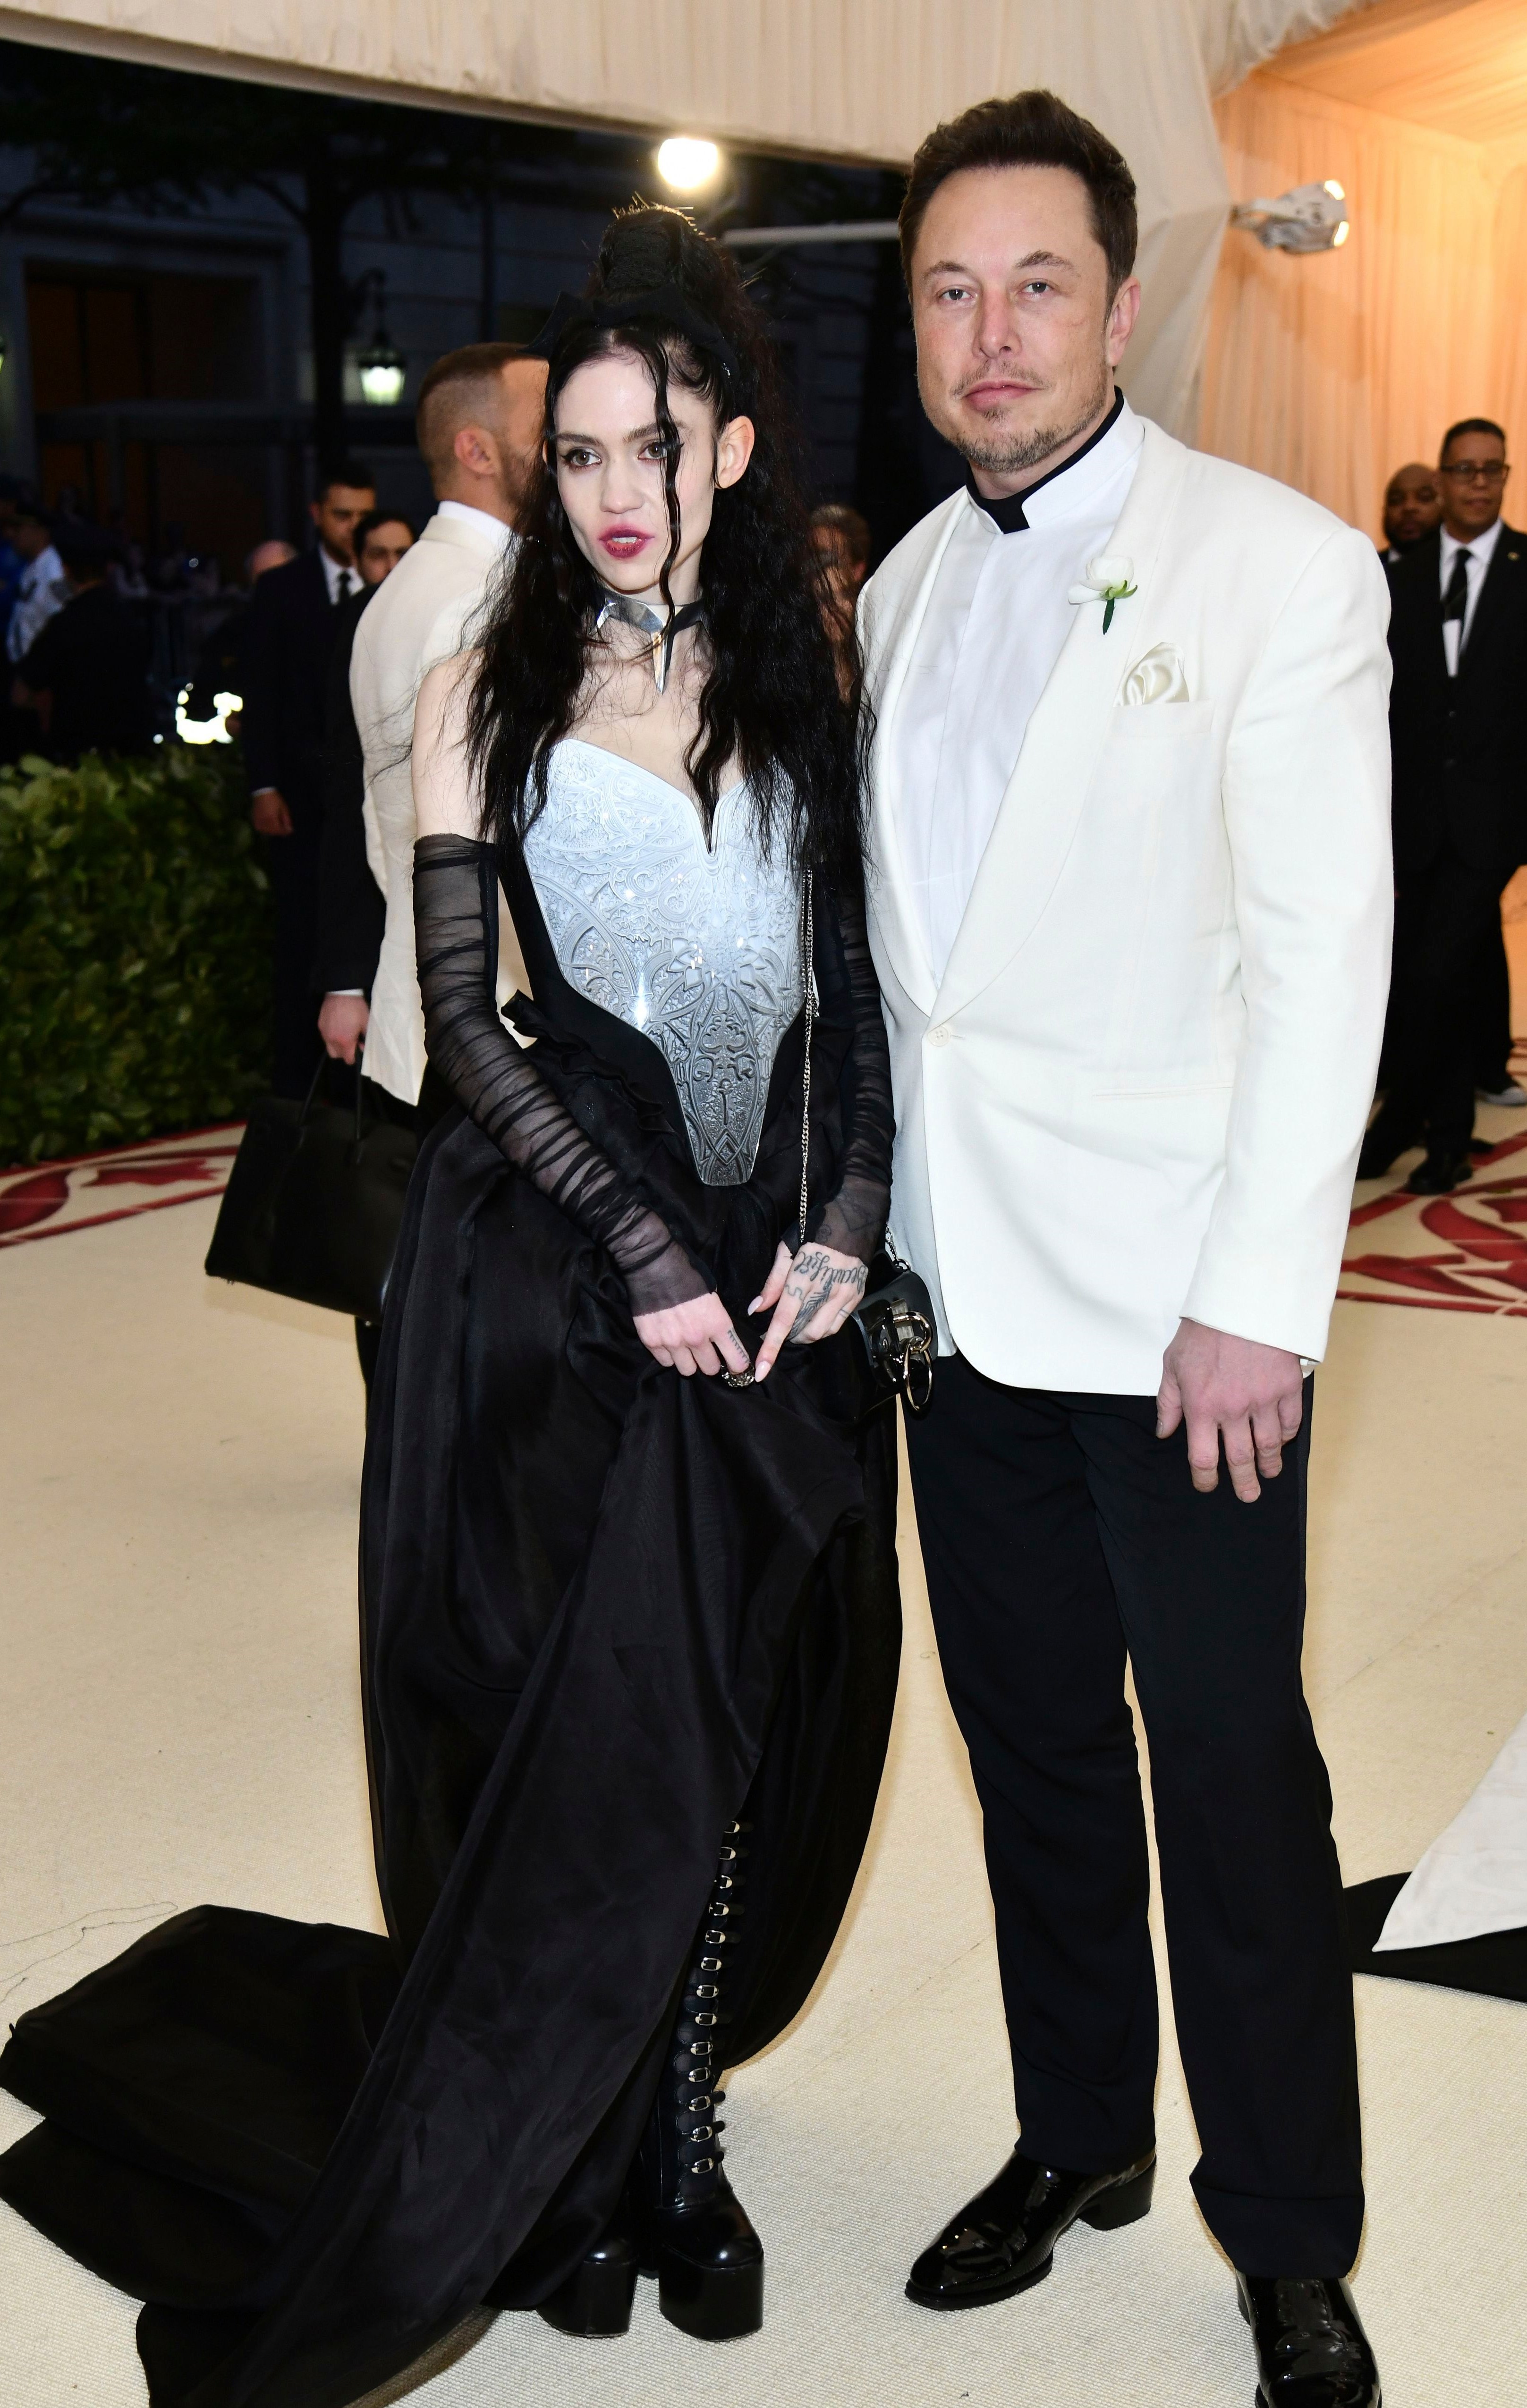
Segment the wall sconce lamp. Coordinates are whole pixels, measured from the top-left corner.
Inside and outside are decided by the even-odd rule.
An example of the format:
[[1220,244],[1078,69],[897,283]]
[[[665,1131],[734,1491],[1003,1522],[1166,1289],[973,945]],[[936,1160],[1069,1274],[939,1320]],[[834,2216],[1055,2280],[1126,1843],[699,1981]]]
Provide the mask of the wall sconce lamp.
[[369,406],[395,407],[400,402],[406,382],[406,357],[393,345],[384,324],[386,272],[377,268],[361,280],[373,287],[375,314],[372,339],[367,348],[357,355],[357,371],[363,397]]
[[1263,246],[1298,253],[1312,253],[1342,247],[1351,231],[1344,187],[1334,179],[1296,187],[1275,199],[1258,199],[1235,207],[1231,222],[1253,235]]

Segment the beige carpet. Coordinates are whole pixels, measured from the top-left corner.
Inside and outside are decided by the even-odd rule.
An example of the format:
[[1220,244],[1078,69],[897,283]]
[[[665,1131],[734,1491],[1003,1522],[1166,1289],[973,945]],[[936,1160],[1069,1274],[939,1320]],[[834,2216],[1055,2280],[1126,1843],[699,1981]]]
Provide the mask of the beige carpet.
[[[335,1320],[209,1284],[199,1272],[213,1207],[195,1204],[10,1251],[0,1261],[5,1864],[0,1871],[0,1996],[6,2019],[70,1982],[169,1911],[209,1899],[305,1916],[375,1923],[354,1671],[353,1566],[362,1402],[349,1331]],[[532,2317],[507,2316],[417,2397],[430,2408],[665,2408],[700,2389],[727,2408],[1177,2407],[1250,2400],[1252,2365],[1228,2277],[1186,2189],[1195,2148],[1174,2057],[1162,2064],[1160,2185],[1153,2216],[1123,2234],[1069,2239],[1053,2281],[1001,2308],[941,2319],[900,2298],[909,2258],[1011,2144],[1008,2078],[973,1801],[939,1683],[910,1521],[903,1552],[909,1639],[893,1756],[873,1844],[837,1956],[798,2027],[733,2082],[732,2169],[770,2247],[769,2315],[762,2336],[718,2351],[664,2325],[646,2285],[626,2343],[568,2343]],[[1309,1676],[1349,1880],[1406,1868],[1460,1806],[1527,1703],[1526,1331],[1520,1322],[1348,1304],[1318,1386]],[[1527,2378],[1520,2274],[1527,2235],[1527,2009],[1369,1981],[1359,1997],[1372,2203],[1359,2293],[1383,2358],[1389,2408],[1463,2408],[1512,2399]],[[140,2408],[132,2307],[0,2211],[0,2396],[7,2408]],[[31,2119],[0,2099],[0,2141]]]

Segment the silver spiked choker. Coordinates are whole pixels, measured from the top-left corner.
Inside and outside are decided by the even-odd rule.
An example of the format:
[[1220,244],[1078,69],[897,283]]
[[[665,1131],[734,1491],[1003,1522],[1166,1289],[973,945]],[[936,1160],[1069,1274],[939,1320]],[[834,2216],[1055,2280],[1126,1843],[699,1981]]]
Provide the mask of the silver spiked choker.
[[595,620],[596,632],[613,620],[630,626],[649,638],[653,673],[658,693],[665,692],[676,637],[692,626],[705,623],[704,602],[697,599],[664,614],[635,597],[607,592]]

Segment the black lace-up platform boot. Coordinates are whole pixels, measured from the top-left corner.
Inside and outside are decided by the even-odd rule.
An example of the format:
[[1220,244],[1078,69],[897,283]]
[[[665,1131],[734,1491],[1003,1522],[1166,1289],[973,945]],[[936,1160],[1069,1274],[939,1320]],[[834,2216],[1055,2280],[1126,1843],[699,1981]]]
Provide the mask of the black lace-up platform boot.
[[542,2318],[558,2330],[579,2337],[616,2337],[628,2331],[641,2259],[641,2225],[629,2178],[616,2212],[602,2234],[573,2272],[538,2309]]
[[740,1920],[746,1824],[728,1825],[695,1961],[686,1977],[678,2020],[637,2168],[644,2236],[642,2270],[658,2277],[660,2309],[668,2319],[696,2338],[723,2341],[751,2333],[761,2327],[764,2269],[762,2243],[723,2172],[722,2125],[714,2113],[726,2095],[715,2087],[724,2068],[722,2032]]

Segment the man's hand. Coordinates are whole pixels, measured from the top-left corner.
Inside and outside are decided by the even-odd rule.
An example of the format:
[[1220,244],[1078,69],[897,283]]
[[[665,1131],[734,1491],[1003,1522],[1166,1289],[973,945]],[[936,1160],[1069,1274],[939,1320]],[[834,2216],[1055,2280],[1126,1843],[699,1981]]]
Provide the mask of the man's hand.
[[251,820],[257,833],[268,837],[289,837],[293,832],[293,823],[289,810],[280,791],[272,787],[259,791],[251,800]]
[[1217,1488],[1221,1433],[1232,1487],[1240,1501],[1254,1502],[1260,1494],[1259,1477],[1275,1478],[1282,1469],[1282,1448],[1297,1435],[1303,1416],[1303,1377],[1297,1354],[1183,1320],[1165,1354],[1158,1404],[1158,1437],[1166,1438],[1186,1419],[1189,1465],[1194,1487],[1205,1494]]
[[329,1057],[353,1065],[368,1023],[368,1004],[364,996],[332,992],[324,996],[318,1017],[318,1028]]
[[1519,867],[1505,885],[1500,899],[1503,923],[1512,925],[1527,917],[1527,867]]

